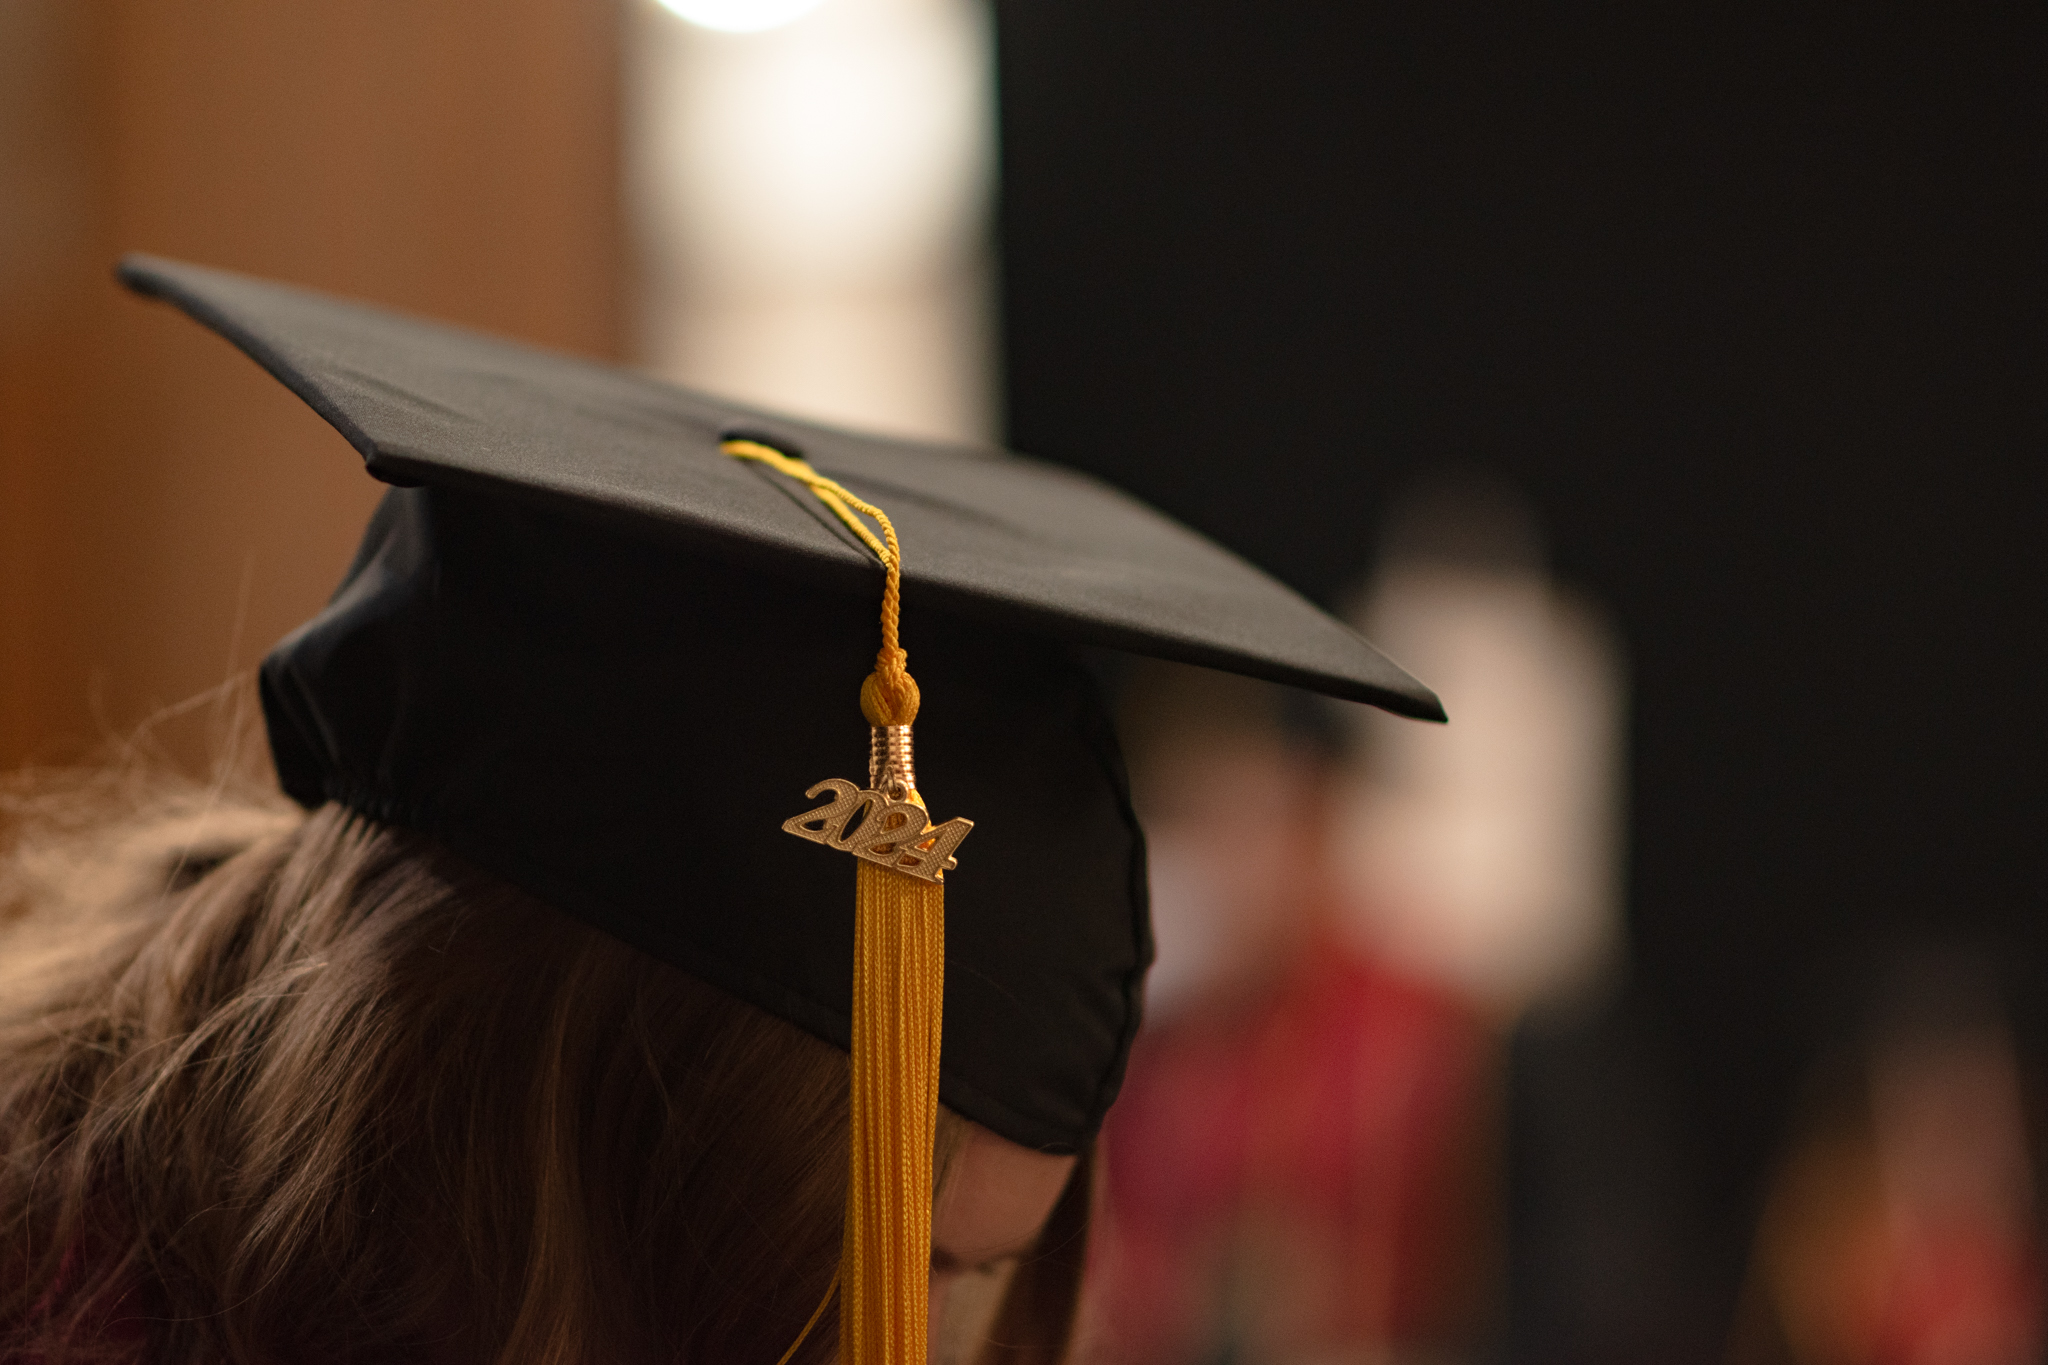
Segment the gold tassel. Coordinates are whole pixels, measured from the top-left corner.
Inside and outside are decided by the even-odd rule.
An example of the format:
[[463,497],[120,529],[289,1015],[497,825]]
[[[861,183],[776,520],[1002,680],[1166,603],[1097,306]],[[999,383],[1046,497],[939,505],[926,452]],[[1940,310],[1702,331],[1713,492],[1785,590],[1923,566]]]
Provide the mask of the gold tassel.
[[[810,794],[833,790],[835,803],[784,823],[791,834],[844,848],[844,826],[866,798],[878,831],[917,825],[913,842],[930,853],[922,862],[901,843],[857,850],[850,1102],[849,1180],[840,1269],[834,1283],[841,1296],[841,1361],[846,1365],[925,1365],[927,1352],[934,1139],[938,1101],[944,972],[944,868],[972,822],[959,818],[934,831],[925,817],[910,760],[909,729],[919,709],[920,695],[898,640],[901,550],[890,518],[804,462],[756,441],[729,438],[722,448],[734,458],[756,461],[804,484],[874,552],[886,571],[881,611],[882,641],[875,668],[861,688],[861,707],[873,730],[869,791],[844,781],[821,783]],[[833,1293],[829,1286],[825,1301],[783,1358],[786,1365],[808,1334]],[[883,864],[891,859],[924,868],[917,877]],[[872,517],[883,532],[879,540],[854,512]]]
[[841,1358],[847,1365],[922,1365],[926,1357],[934,1139],[938,1099],[944,951],[943,887],[863,860],[857,867],[849,1185],[842,1257]]

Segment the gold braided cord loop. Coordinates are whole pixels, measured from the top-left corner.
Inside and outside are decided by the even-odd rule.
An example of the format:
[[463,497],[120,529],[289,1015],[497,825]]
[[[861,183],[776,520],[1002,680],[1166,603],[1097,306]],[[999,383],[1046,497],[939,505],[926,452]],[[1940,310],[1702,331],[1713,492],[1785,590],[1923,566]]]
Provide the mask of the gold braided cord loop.
[[[892,521],[881,509],[865,501],[805,462],[757,441],[737,437],[722,442],[722,451],[735,458],[758,462],[802,484],[859,537],[885,568],[885,581],[881,609],[882,642],[874,671],[861,687],[862,710],[871,725],[908,725],[914,721],[920,700],[916,684],[907,671],[907,654],[899,645],[901,570],[901,550]],[[880,540],[855,513],[872,518],[882,532]]]

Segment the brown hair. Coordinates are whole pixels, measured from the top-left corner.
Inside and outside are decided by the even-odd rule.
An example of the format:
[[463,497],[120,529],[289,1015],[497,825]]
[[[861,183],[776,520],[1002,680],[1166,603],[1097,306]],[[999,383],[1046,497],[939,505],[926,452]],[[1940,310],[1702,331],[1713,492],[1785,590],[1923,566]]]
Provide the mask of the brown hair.
[[[774,1365],[827,1291],[837,1263],[845,1179],[847,1072],[845,1054],[518,892],[418,836],[329,805],[310,815],[188,791],[142,818],[100,824],[88,858],[77,839],[19,843],[0,867],[0,1350],[88,1360],[144,1317],[152,1361],[689,1361]],[[1056,1213],[1047,1253],[1021,1271],[1002,1318],[1031,1317],[1036,1341],[1000,1361],[1053,1362],[1064,1351],[1086,1201]],[[825,1361],[836,1351],[836,1315],[826,1312],[795,1359]],[[941,1114],[941,1169],[965,1121]]]

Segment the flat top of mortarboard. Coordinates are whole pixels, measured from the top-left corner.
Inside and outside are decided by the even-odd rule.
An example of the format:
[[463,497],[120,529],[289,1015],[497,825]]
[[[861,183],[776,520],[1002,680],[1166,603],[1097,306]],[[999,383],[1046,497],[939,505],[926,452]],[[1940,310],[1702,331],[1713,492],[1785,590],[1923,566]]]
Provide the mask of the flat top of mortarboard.
[[877,569],[867,550],[803,490],[722,452],[721,440],[741,434],[805,457],[817,469],[890,510],[908,550],[903,567],[904,601],[1097,645],[1269,679],[1427,720],[1444,718],[1436,695],[1346,627],[1268,575],[1129,496],[1083,474],[1014,455],[856,434],[711,398],[630,371],[239,274],[144,256],[128,257],[119,275],[134,290],[168,300],[240,347],[331,422],[362,454],[371,473],[389,482],[494,490],[633,522],[704,553],[795,578],[859,589],[871,587]]

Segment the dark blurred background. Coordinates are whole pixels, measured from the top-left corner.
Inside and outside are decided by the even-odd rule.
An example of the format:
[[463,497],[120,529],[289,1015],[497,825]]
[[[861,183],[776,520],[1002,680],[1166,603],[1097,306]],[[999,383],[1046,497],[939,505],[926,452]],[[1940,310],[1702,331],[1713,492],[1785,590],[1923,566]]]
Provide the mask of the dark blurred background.
[[[1498,1225],[1460,1358],[1554,1361],[1822,1359],[1792,1325],[1755,1335],[1806,1217],[1800,1163],[1843,1113],[1882,1137],[1919,1090],[1883,1057],[1934,1055],[2017,1079],[2034,1172],[2048,1031],[2048,783],[2041,699],[2048,583],[2041,80],[2048,15],[2040,7],[1272,6],[1192,0],[826,0],[771,34],[686,32],[651,0],[353,0],[188,7],[143,0],[10,0],[0,7],[0,768],[64,761],[249,665],[334,582],[375,493],[338,437],[226,347],[113,288],[114,257],[136,247],[348,292],[848,420],[1006,441],[1121,483],[1336,608],[1353,609],[1407,497],[1446,478],[1514,490],[1554,577],[1602,609],[1627,677],[1619,946],[1596,987],[1486,1019],[1499,1053],[1481,1083]],[[710,113],[755,108],[830,131],[773,182],[777,142],[709,141]],[[1840,1356],[1959,1364],[2024,1359],[2022,1354]],[[2038,1204],[2024,1179],[2001,1196],[2032,1229]],[[814,220],[832,252],[769,230]],[[2013,1290],[2040,1318],[2038,1265]]]
[[[1511,479],[1541,511],[1556,571],[1606,602],[1625,642],[1633,688],[1627,878],[1630,1041],[1521,1039],[1521,1072],[1647,1066],[1670,1095],[1669,1127],[1709,1317],[1732,1313],[1773,1150],[1784,1140],[1796,1088],[1867,964],[1890,941],[1967,939],[2000,964],[2029,1054],[2041,1057],[2048,967],[2048,794],[2043,697],[2048,590],[2048,385],[2044,385],[2042,9],[2038,7],[1323,6],[1004,0],[1001,15],[1003,297],[1009,432],[1018,447],[1104,473],[1328,602],[1371,566],[1378,510],[1422,470],[1476,465]],[[1559,1246],[1519,1248],[1554,1267]],[[1554,1330],[1525,1304],[1531,1338]]]

